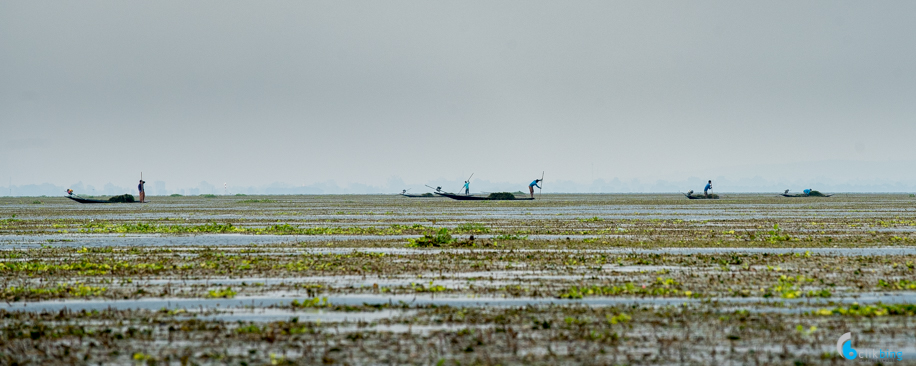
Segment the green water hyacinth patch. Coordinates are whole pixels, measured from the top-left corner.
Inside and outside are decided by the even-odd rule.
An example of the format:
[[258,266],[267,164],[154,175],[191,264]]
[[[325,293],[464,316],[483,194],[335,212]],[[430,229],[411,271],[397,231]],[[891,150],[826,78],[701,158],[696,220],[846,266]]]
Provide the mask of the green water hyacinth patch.
[[210,298],[232,298],[238,293],[232,290],[229,286],[223,289],[219,289],[209,290],[207,297]]
[[317,297],[309,299],[305,299],[300,303],[296,298],[289,304],[293,308],[326,308],[332,306],[327,297]]
[[857,348],[912,348],[916,307],[909,302],[916,277],[916,236],[913,199],[900,194],[841,194],[827,200],[788,200],[780,195],[730,194],[722,200],[689,200],[679,194],[545,194],[534,200],[465,202],[386,195],[261,195],[250,197],[150,196],[151,204],[80,205],[64,197],[0,197],[0,297],[0,364],[235,365],[331,364],[518,365],[838,365],[848,363],[833,351],[838,335],[853,331]]
[[879,303],[871,305],[862,305],[855,303],[845,307],[836,307],[832,309],[821,309],[812,313],[816,315],[826,316],[835,315],[859,317],[903,316],[916,316],[916,304],[885,304]]
[[409,242],[408,247],[437,247],[450,244],[455,242],[447,228],[442,228],[434,234],[425,234],[423,237],[414,239],[408,239]]
[[648,285],[638,285],[631,283],[626,283],[621,285],[601,286],[603,285],[583,286],[573,286],[558,296],[559,298],[572,299],[580,299],[585,297],[600,296],[619,296],[623,295],[644,296],[673,297],[679,296],[690,297],[700,297],[700,295],[689,291],[685,291],[681,290],[681,283],[671,278],[667,278],[657,277],[655,282]]
[[0,295],[6,301],[30,301],[77,297],[82,298],[100,296],[107,291],[107,287],[94,286],[86,285],[78,282],[73,284],[63,283],[48,287],[11,286],[3,289]]
[[896,281],[887,281],[883,279],[879,279],[878,283],[878,287],[883,289],[894,290],[916,290],[916,281],[914,281],[903,279]]
[[222,234],[229,233],[259,235],[390,235],[415,234],[431,229],[422,225],[416,224],[410,226],[397,224],[382,228],[374,227],[302,227],[286,224],[277,224],[262,228],[238,227],[230,223],[210,223],[202,225],[160,225],[144,223],[128,224],[89,223],[84,225],[79,229],[79,233],[115,233],[146,234]]

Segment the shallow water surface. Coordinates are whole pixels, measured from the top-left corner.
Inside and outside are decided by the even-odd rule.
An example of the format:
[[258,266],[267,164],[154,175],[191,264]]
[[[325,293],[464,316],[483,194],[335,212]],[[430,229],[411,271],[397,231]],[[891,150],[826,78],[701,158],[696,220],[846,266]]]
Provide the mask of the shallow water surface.
[[[706,299],[683,298],[635,297],[588,297],[581,299],[514,297],[460,296],[422,294],[400,295],[386,295],[364,294],[319,296],[334,305],[377,305],[381,304],[415,306],[485,307],[496,306],[520,307],[538,305],[574,305],[605,306],[634,304],[639,305],[674,305],[694,303],[714,302],[722,304],[796,304],[814,305],[883,303],[888,304],[916,302],[916,292],[880,293],[876,292],[859,294],[851,297],[781,299],[770,299],[735,297],[721,297]],[[308,299],[291,293],[290,296],[258,296],[217,299],[154,298],[127,300],[75,300],[28,302],[24,303],[1,303],[0,309],[27,311],[58,311],[65,308],[75,311],[83,310],[124,309],[147,309],[151,310],[168,309],[216,308],[220,309],[241,308],[259,308],[288,305],[294,300]]]

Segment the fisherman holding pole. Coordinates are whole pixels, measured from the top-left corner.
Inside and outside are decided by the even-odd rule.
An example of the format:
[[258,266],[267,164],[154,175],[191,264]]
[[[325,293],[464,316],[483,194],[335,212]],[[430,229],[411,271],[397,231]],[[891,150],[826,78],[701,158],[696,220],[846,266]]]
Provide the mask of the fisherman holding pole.
[[471,178],[473,177],[474,173],[472,173],[469,177],[464,183],[463,188],[465,192],[465,195],[470,195],[469,192],[469,183]]
[[529,189],[532,200],[534,197],[534,187],[541,188],[541,187],[537,184],[543,180],[541,179],[536,179],[529,184]]
[[711,180],[709,180],[707,185],[704,188],[704,195],[707,197],[709,197],[708,191],[711,190],[712,190]]
[[145,191],[144,187],[145,181],[141,179],[140,180],[138,185],[139,195],[139,199],[140,203],[144,203],[145,201]]

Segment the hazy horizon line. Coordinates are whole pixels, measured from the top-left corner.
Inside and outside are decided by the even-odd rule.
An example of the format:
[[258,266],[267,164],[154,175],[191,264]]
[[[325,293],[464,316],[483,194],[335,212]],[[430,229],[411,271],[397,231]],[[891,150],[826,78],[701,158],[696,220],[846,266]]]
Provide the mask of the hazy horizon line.
[[[435,189],[429,187],[443,187],[443,191],[457,192],[464,181],[456,180],[439,180],[430,182],[409,184],[397,177],[391,177],[384,184],[372,185],[357,183],[341,185],[333,181],[320,182],[308,185],[296,185],[280,182],[257,186],[218,186],[202,180],[196,187],[168,187],[165,181],[147,182],[145,189],[148,196],[166,196],[177,194],[184,196],[196,196],[206,194],[229,196],[237,194],[254,195],[339,195],[396,194],[405,189],[412,193],[430,192]],[[908,180],[848,180],[825,183],[826,179],[806,179],[769,181],[760,177],[733,179],[717,176],[713,179],[713,191],[717,193],[781,193],[786,189],[796,193],[806,189],[814,189],[827,193],[903,193],[916,192],[916,182]],[[683,180],[662,180],[646,181],[638,179],[622,180],[617,178],[610,180],[596,179],[589,182],[563,181],[545,182],[543,193],[590,194],[652,194],[683,193],[690,190],[700,192],[708,179],[691,177]],[[98,187],[80,182],[65,186],[47,182],[38,184],[29,184],[0,187],[0,197],[17,197],[64,196],[67,189],[73,189],[76,194],[94,196],[127,194],[137,194],[137,187],[117,185],[110,182]],[[527,184],[474,180],[471,184],[471,192],[476,193],[503,192],[527,192]]]

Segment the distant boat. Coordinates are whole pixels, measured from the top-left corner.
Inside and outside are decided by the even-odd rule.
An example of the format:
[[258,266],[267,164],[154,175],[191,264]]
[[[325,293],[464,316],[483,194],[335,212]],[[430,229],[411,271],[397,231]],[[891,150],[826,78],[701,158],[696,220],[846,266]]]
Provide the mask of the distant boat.
[[687,193],[683,194],[689,199],[719,199],[719,197],[717,194],[711,193],[707,195],[703,194],[693,194],[692,190]]
[[106,200],[87,199],[83,198],[70,196],[66,196],[66,198],[68,198],[77,202],[85,204],[94,203],[114,203]]
[[809,191],[808,193],[790,194],[789,195],[789,191],[787,188],[782,195],[784,197],[796,198],[801,197],[830,197],[833,195],[831,194],[824,194],[818,191],[814,190]]
[[[107,203],[142,203],[134,200],[132,195],[122,195],[113,197],[108,200],[104,200],[90,199],[72,196],[67,196],[65,197],[80,203],[84,204]],[[130,198],[126,199],[127,196],[130,196]]]
[[514,194],[505,192],[493,193],[487,196],[483,196],[461,195],[449,193],[439,192],[435,192],[435,194],[445,197],[457,200],[534,200],[534,198],[529,197],[518,198]]
[[409,194],[403,193],[399,195],[401,195],[405,197],[414,198],[435,198],[436,196],[431,193],[417,194]]

